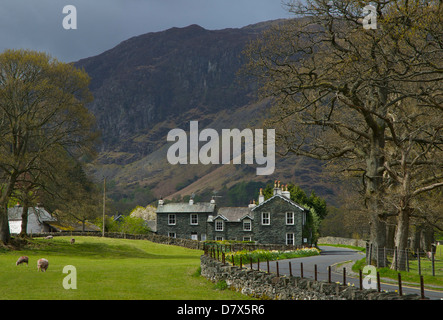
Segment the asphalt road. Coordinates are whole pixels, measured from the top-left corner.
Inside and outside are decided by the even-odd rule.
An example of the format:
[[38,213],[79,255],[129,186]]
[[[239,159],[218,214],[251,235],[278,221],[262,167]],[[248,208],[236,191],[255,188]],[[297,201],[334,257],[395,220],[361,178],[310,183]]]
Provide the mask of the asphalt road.
[[[322,281],[328,281],[328,267],[331,266],[331,281],[343,283],[343,270],[344,262],[351,261],[356,261],[364,258],[364,253],[350,249],[344,248],[325,246],[319,246],[322,251],[320,255],[302,258],[297,258],[278,261],[280,274],[289,275],[289,262],[291,262],[291,267],[293,276],[301,276],[301,264],[303,264],[303,277],[310,278],[314,278],[315,265],[317,265],[317,280]],[[438,300],[443,299],[443,291],[425,289],[425,297]],[[349,264],[346,271],[346,284],[353,284],[357,287],[360,286],[358,276],[351,276],[349,268]],[[382,278],[381,285],[381,289],[389,292],[398,290],[398,285],[396,280],[394,284],[386,284]],[[420,289],[403,284],[402,289],[403,293],[414,293],[420,295]],[[270,262],[270,271],[276,273],[276,261]],[[266,271],[267,267],[266,263],[261,263],[259,268]]]

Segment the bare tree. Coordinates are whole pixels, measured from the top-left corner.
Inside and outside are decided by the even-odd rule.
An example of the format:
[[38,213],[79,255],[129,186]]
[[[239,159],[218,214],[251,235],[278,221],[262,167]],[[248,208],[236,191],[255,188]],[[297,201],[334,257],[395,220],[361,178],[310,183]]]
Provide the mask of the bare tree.
[[[290,20],[265,32],[261,38],[253,42],[245,51],[250,60],[245,69],[259,81],[261,97],[272,97],[273,105],[271,118],[267,122],[268,127],[275,128],[281,155],[291,153],[328,161],[340,167],[342,171],[360,175],[364,186],[364,195],[370,222],[371,240],[375,248],[386,245],[386,219],[389,215],[383,202],[386,196],[385,165],[391,160],[386,158],[386,144],[394,140],[400,127],[394,125],[391,115],[395,115],[399,105],[420,106],[423,113],[430,112],[441,119],[442,103],[442,91],[441,84],[443,79],[441,27],[442,5],[439,1],[393,1],[309,0],[305,3],[293,2],[287,4],[289,11],[299,18]],[[363,7],[370,3],[374,6],[377,18],[377,29],[363,29]]]

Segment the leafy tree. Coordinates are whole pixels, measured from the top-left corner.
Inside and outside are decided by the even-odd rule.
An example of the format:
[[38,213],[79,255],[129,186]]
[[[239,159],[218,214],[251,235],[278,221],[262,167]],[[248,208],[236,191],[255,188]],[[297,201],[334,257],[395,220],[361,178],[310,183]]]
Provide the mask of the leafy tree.
[[130,234],[145,234],[149,232],[150,230],[145,221],[143,218],[131,216],[125,216],[121,222],[119,222],[119,232],[122,232]]
[[8,242],[10,238],[8,221],[7,206],[10,197],[19,179],[25,180],[32,176],[36,176],[39,172],[48,178],[54,177],[51,169],[56,161],[57,152],[64,150],[75,159],[91,152],[97,134],[93,131],[94,119],[85,107],[85,103],[89,102],[91,98],[88,87],[89,83],[89,77],[84,71],[76,69],[73,65],[60,62],[44,53],[35,52],[26,50],[6,50],[0,56],[0,177],[2,181],[0,192],[0,241]]
[[60,156],[56,172],[55,180],[45,182],[45,193],[40,197],[47,208],[58,213],[57,219],[62,222],[78,222],[82,224],[83,231],[85,231],[86,221],[92,221],[102,214],[102,194],[101,190],[85,173],[82,163],[66,157],[64,162]]
[[[151,231],[150,230],[146,222],[143,218],[134,216],[126,216],[122,217],[119,221],[114,221],[111,217],[107,216],[105,222],[105,230],[108,232],[120,232],[130,234],[145,234]],[[95,221],[95,225],[102,227],[103,220],[100,218]]]

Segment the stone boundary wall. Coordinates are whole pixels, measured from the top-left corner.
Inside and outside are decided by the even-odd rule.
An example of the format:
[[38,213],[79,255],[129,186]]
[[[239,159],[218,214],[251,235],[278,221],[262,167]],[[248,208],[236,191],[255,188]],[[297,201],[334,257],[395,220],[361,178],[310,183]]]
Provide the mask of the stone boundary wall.
[[321,244],[334,244],[347,245],[361,247],[366,248],[366,241],[364,240],[355,239],[338,237],[326,236],[328,237],[321,237],[318,239],[318,243]]
[[[117,232],[105,232],[105,237],[127,239],[146,240],[161,244],[174,245],[192,249],[205,250],[205,246],[219,248],[223,251],[237,251],[246,250],[251,251],[259,249],[268,250],[292,250],[300,248],[305,246],[293,246],[273,244],[261,244],[245,243],[223,244],[205,243],[207,242],[202,241],[178,238],[173,238],[151,232],[147,234],[129,234]],[[60,232],[48,232],[29,235],[32,237],[61,236],[93,236],[102,237],[102,231],[64,231]]]
[[316,281],[312,279],[306,278],[283,276],[277,277],[276,274],[244,268],[242,269],[236,266],[226,265],[206,255],[201,255],[201,275],[213,282],[225,281],[229,288],[250,296],[261,299],[284,300],[419,300],[420,296],[413,294],[408,294],[401,296],[394,292],[377,292],[377,290],[361,290],[355,287],[342,285],[338,283],[329,283],[326,281]]
[[[174,238],[169,237],[156,234],[155,233],[141,234],[136,235],[116,232],[105,232],[105,237],[112,238],[129,239],[142,240],[146,240],[161,244],[175,245],[191,249],[196,249],[203,250],[204,248],[203,243],[195,240]],[[76,231],[67,231],[65,232],[49,232],[45,233],[33,234],[32,237],[45,237],[50,235],[53,236],[94,236],[101,237],[103,232],[97,231],[90,231],[86,232]]]

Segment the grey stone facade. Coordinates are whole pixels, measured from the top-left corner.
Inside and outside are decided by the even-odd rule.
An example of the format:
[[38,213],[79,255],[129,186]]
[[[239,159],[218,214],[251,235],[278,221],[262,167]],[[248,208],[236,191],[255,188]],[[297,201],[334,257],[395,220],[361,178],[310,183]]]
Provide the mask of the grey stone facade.
[[178,238],[200,240],[228,240],[251,241],[261,244],[300,245],[304,244],[302,233],[306,218],[306,209],[290,200],[290,195],[288,191],[283,191],[279,188],[275,188],[273,196],[265,201],[260,193],[258,204],[251,204],[247,207],[218,207],[213,200],[209,203],[193,203],[193,199],[188,203],[174,203],[164,204],[161,199],[157,210],[157,234]]
[[192,200],[188,203],[172,203],[163,205],[160,201],[157,211],[157,234],[167,236],[174,238],[201,240],[206,240],[207,230],[208,226],[207,221],[209,216],[214,215],[216,208],[215,203],[194,203]]

